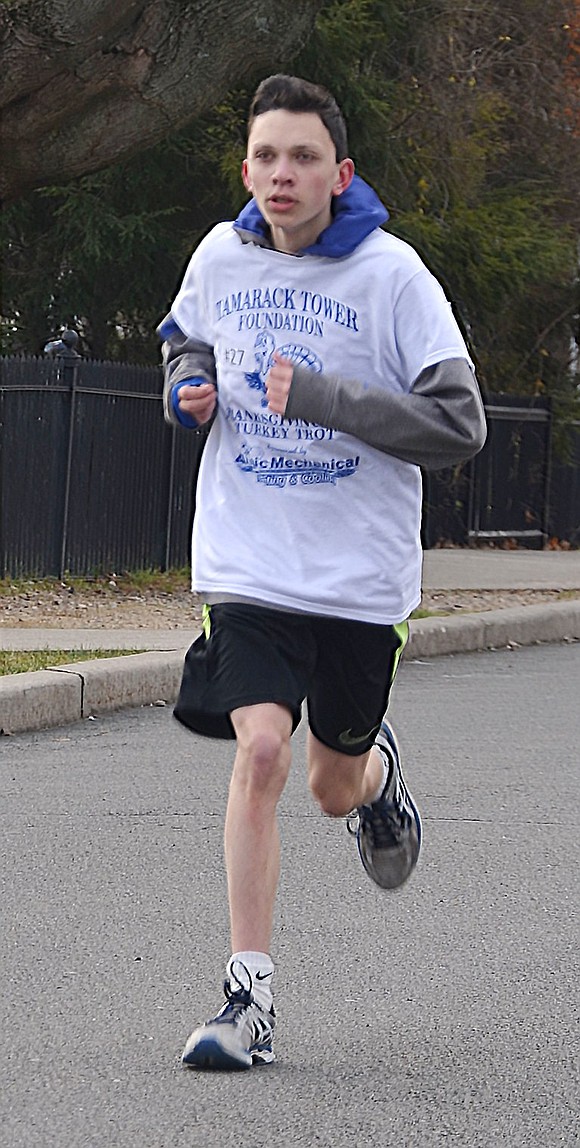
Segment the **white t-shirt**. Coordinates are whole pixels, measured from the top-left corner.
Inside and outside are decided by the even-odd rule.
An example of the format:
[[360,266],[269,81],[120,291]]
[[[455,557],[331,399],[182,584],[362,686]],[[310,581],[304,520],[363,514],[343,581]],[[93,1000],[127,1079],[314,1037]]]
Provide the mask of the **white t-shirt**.
[[242,241],[229,222],[215,227],[195,251],[171,312],[184,334],[213,347],[217,366],[219,411],[205,447],[199,475],[193,537],[192,570],[193,589],[212,596],[239,596],[282,608],[384,624],[402,622],[420,602],[421,556],[420,538],[421,480],[419,468],[375,449],[347,434],[298,420],[286,420],[268,410],[264,383],[274,351],[309,370],[355,378],[405,394],[423,369],[447,358],[468,358],[467,349],[441,287],[411,247],[377,228],[353,253],[342,258],[290,255]]

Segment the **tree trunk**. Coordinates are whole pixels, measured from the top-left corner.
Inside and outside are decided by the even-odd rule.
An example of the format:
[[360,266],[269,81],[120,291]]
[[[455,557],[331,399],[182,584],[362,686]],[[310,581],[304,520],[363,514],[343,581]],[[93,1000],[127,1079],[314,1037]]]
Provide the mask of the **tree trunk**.
[[0,176],[0,197],[8,202],[35,187],[55,183],[102,168],[154,144],[213,107],[230,87],[285,68],[307,38],[321,4],[310,0],[295,0],[290,4],[272,4],[270,0],[90,0],[11,0],[0,5],[0,150],[3,160]]

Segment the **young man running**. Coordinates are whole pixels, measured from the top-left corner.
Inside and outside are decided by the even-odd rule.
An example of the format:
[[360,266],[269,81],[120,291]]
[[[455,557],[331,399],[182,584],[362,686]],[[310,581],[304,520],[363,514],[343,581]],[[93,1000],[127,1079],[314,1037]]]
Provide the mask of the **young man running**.
[[237,740],[224,830],[232,954],[227,966],[224,1005],[215,1018],[195,1030],[185,1045],[184,1065],[239,1069],[274,1060],[271,936],[279,869],[277,807],[292,762],[290,740],[307,700],[309,787],[324,814],[351,819],[363,866],[381,888],[395,889],[408,878],[417,861],[421,839],[420,815],[402,777],[398,742],[384,712],[406,637],[406,620],[420,600],[421,467],[448,467],[477,453],[486,438],[483,407],[467,349],[441,288],[412,248],[380,229],[389,215],[370,187],[354,174],[342,114],[329,92],[295,77],[277,75],[262,81],[252,102],[242,179],[252,198],[235,221],[217,225],[196,249],[170,313],[159,329],[164,342],[166,418],[195,429],[213,420],[200,467],[193,537],[193,586],[206,601],[204,632],[187,654],[175,716],[198,734]]

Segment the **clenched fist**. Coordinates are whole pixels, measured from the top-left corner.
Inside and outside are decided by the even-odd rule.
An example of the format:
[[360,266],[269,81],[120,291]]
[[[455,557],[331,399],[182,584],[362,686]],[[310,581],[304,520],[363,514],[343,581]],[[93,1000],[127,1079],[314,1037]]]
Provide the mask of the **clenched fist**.
[[268,400],[268,408],[273,412],[284,415],[287,403],[293,375],[293,366],[291,362],[283,358],[276,351],[273,356],[274,364],[270,369],[265,381],[266,392]]
[[179,386],[179,394],[178,403],[180,411],[189,416],[200,426],[210,419],[214,411],[217,398],[217,389],[213,383],[204,382],[196,385],[183,384]]

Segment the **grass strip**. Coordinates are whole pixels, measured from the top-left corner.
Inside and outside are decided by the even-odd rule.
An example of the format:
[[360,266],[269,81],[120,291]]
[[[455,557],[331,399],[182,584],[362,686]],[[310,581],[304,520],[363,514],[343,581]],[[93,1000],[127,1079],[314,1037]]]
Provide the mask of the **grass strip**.
[[80,577],[66,575],[64,581],[54,577],[36,578],[8,578],[0,579],[0,598],[40,591],[47,591],[57,593],[64,591],[81,594],[86,591],[96,592],[108,596],[138,594],[167,594],[191,589],[191,578],[188,569],[178,568],[165,571],[151,570],[104,574]]
[[49,667],[76,662],[85,661],[95,658],[105,658],[118,657],[138,653],[144,651],[127,649],[91,650],[84,649],[71,651],[55,650],[19,651],[0,651],[0,676],[45,669]]

